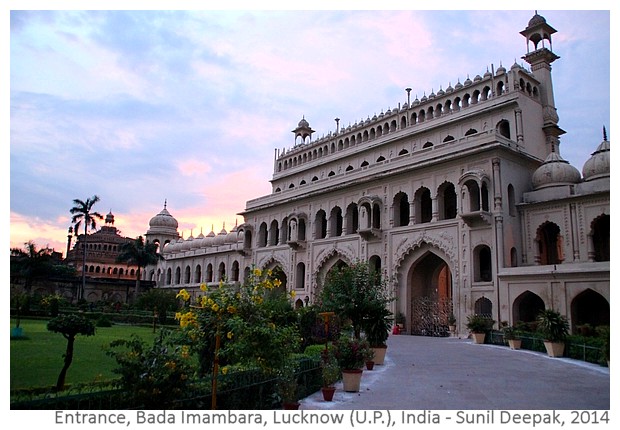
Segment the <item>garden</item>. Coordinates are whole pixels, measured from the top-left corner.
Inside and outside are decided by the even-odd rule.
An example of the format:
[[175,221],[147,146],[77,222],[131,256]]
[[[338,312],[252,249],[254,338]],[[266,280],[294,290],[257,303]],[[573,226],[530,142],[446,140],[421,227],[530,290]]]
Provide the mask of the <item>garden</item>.
[[40,300],[45,306],[33,307],[26,313],[18,298],[17,314],[11,321],[11,409],[261,409],[298,408],[300,399],[328,387],[376,360],[379,365],[391,324],[391,314],[386,308],[390,300],[386,292],[386,282],[365,263],[354,263],[349,266],[336,267],[329,273],[316,304],[298,309],[292,307],[294,292],[287,292],[271,271],[253,270],[244,284],[201,285],[199,294],[191,295],[185,290],[178,291],[174,298],[174,309],[148,312],[88,305],[70,306],[56,298]]

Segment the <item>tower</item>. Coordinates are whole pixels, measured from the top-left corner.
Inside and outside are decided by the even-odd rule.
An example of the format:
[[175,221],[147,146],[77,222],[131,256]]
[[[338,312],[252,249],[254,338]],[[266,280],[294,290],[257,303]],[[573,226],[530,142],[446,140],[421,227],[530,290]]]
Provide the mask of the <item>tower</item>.
[[[527,27],[519,33],[526,38],[527,52],[522,58],[531,65],[531,69],[533,74],[540,83],[540,95],[543,108],[543,128],[546,138],[547,153],[555,152],[559,152],[559,137],[566,132],[558,126],[559,119],[555,105],[551,72],[551,64],[560,57],[552,52],[552,42],[551,35],[557,31],[547,23],[545,18],[540,15],[536,11],[534,16],[529,20]],[[533,46],[533,50],[530,52],[530,42]],[[545,41],[547,42],[549,47],[545,46]]]

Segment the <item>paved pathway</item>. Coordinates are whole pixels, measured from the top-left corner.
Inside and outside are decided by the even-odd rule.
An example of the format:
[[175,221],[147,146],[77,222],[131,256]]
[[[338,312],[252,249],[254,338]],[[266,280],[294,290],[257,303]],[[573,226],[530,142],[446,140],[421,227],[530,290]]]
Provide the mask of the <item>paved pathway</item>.
[[385,365],[375,366],[373,371],[364,370],[359,393],[347,393],[342,390],[342,384],[338,383],[333,402],[324,402],[320,392],[301,400],[301,409],[374,410],[394,409],[399,410],[487,410],[491,409],[546,410],[559,409],[610,410],[610,368],[565,358],[550,358],[546,354],[524,350],[511,350],[507,347],[473,344],[470,339],[440,338],[400,335],[389,337]]

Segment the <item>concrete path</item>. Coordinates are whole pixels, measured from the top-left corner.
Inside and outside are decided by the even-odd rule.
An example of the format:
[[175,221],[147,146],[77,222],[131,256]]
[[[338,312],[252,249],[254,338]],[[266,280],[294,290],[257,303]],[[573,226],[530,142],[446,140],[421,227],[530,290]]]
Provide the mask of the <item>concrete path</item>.
[[302,400],[300,409],[369,410],[427,410],[605,410],[610,409],[610,368],[565,358],[550,358],[546,354],[524,350],[511,350],[507,347],[474,344],[468,339],[426,337],[399,335],[389,337],[385,365],[375,366],[372,371],[364,370],[359,393],[347,393],[342,390],[342,383],[336,384],[337,390],[332,402],[323,401],[322,394],[318,392]]

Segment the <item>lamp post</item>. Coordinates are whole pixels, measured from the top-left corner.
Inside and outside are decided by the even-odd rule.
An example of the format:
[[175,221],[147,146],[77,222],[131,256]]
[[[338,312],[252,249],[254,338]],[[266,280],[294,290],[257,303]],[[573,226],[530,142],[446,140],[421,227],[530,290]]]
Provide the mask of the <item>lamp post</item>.
[[321,316],[323,320],[324,324],[325,336],[325,347],[324,354],[323,358],[324,362],[327,362],[328,355],[328,351],[329,329],[329,321],[330,317],[334,316],[336,314],[333,312],[328,312],[323,312],[319,313],[319,316]]

